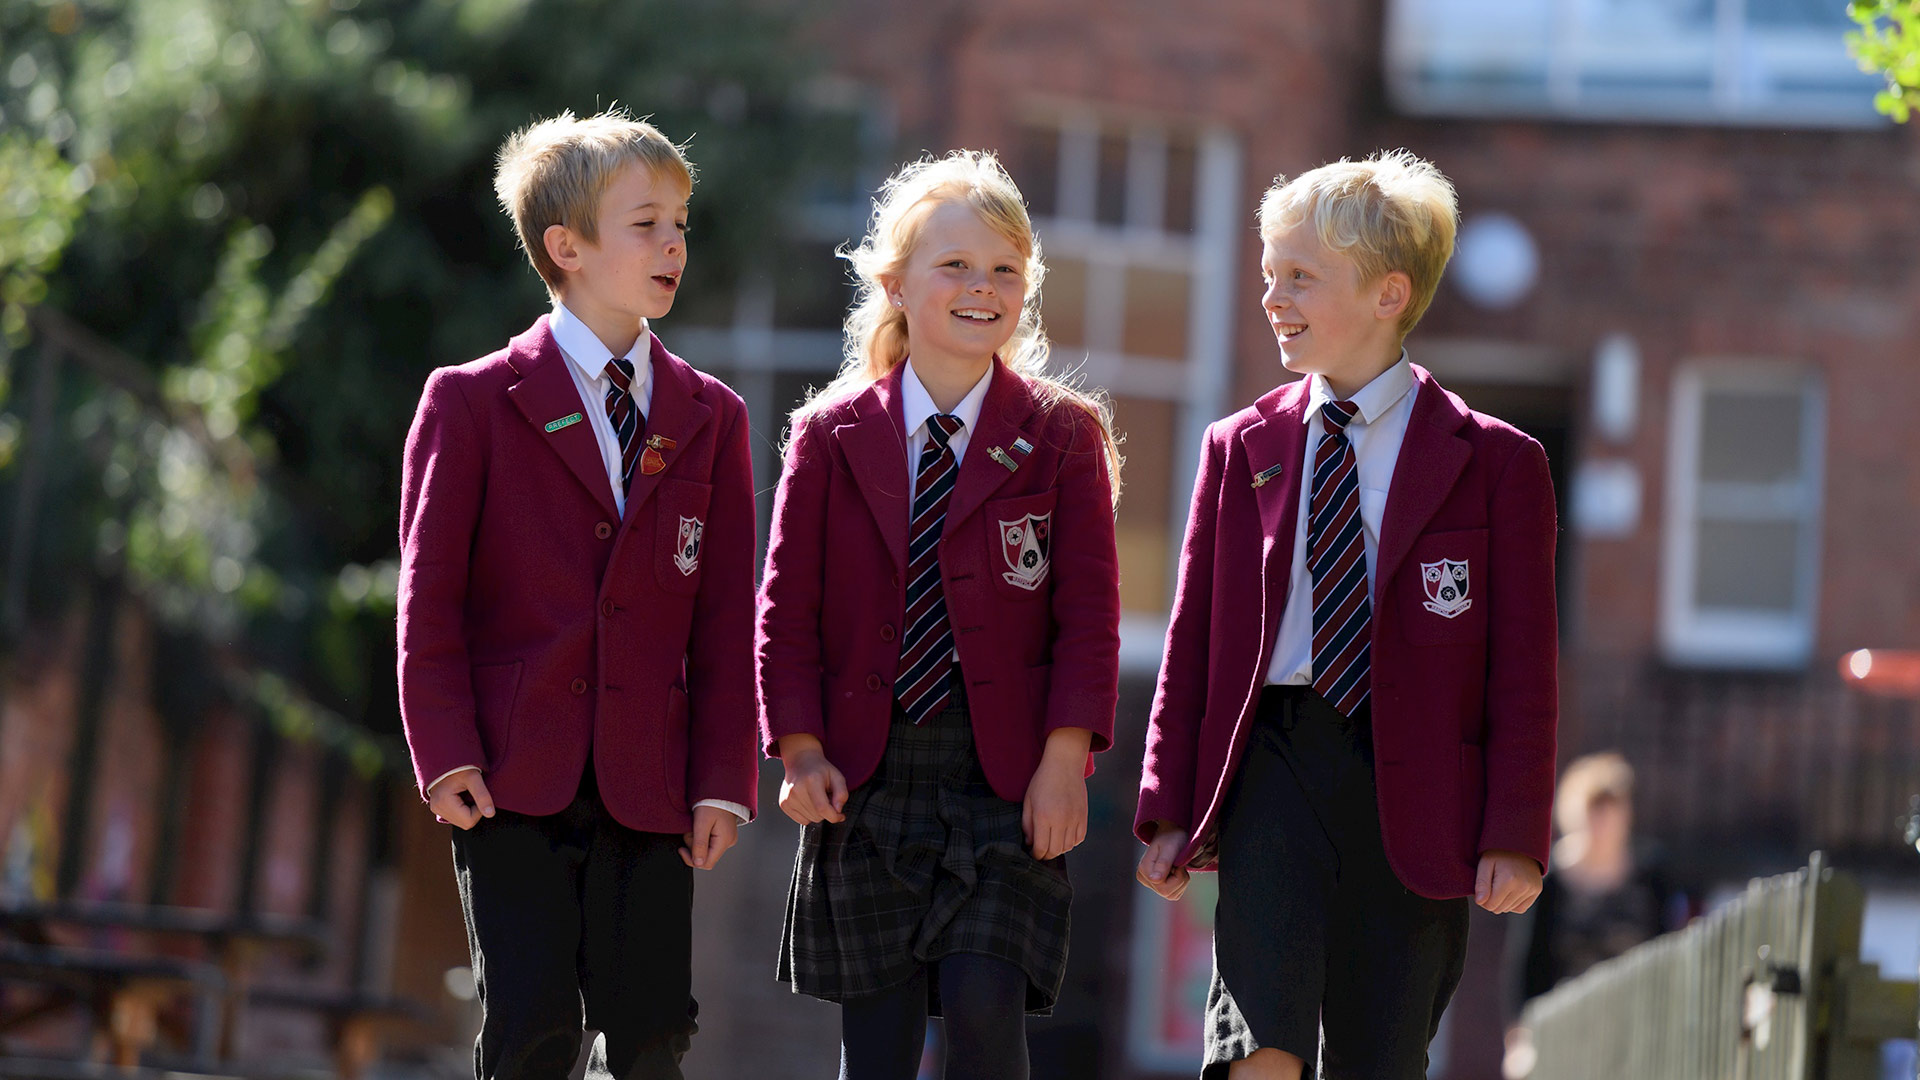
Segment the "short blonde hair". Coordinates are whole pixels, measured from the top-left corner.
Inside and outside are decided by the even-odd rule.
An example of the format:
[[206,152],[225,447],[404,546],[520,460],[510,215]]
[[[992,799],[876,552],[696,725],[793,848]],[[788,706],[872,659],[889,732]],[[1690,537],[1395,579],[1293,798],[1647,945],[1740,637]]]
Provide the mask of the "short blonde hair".
[[1358,163],[1346,159],[1311,170],[1289,181],[1278,176],[1259,202],[1259,229],[1263,240],[1310,220],[1317,238],[1327,249],[1343,254],[1355,264],[1363,281],[1372,282],[1397,269],[1409,275],[1413,292],[1397,326],[1403,340],[1429,308],[1454,247],[1458,223],[1457,197],[1453,186],[1435,165],[1403,149],[1377,153]]
[[1597,801],[1611,798],[1626,806],[1631,805],[1635,771],[1624,757],[1615,751],[1585,755],[1573,761],[1563,773],[1555,795],[1554,808],[1555,823],[1564,835],[1584,829],[1590,808]]
[[674,143],[649,122],[631,117],[624,109],[617,107],[581,120],[568,110],[515,132],[504,142],[496,158],[495,192],[502,206],[512,219],[521,245],[551,292],[558,292],[564,282],[564,273],[552,260],[545,249],[544,234],[553,224],[565,225],[590,242],[597,241],[597,204],[623,168],[634,162],[645,164],[655,175],[674,178],[691,191],[695,173],[681,146]]
[[844,322],[843,361],[837,376],[794,412],[796,422],[856,393],[889,374],[909,357],[910,345],[906,312],[890,303],[883,280],[901,275],[924,234],[927,221],[937,207],[950,202],[966,205],[1022,255],[1026,294],[1015,331],[1000,356],[1003,364],[1035,385],[1045,406],[1068,401],[1088,411],[1099,423],[1117,502],[1121,459],[1112,431],[1111,404],[1103,395],[1047,373],[1050,345],[1041,320],[1041,286],[1047,273],[1039,239],[1017,185],[992,151],[956,150],[942,157],[925,156],[902,167],[879,188],[867,233],[858,246],[838,252],[852,267],[857,299]]

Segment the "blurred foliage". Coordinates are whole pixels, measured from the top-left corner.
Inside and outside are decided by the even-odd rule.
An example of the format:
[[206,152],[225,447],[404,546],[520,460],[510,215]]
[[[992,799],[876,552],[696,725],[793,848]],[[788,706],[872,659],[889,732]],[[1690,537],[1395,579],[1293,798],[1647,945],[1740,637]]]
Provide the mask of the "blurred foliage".
[[1848,7],[1849,14],[1862,29],[1847,36],[1848,46],[1864,71],[1879,73],[1886,78],[1887,88],[1876,95],[1877,109],[1903,124],[1920,104],[1920,0],[1853,0]]
[[[0,514],[13,516],[27,456],[45,476],[25,598],[36,626],[69,612],[90,573],[124,573],[150,607],[258,671],[242,692],[289,732],[398,731],[392,656],[398,471],[405,432],[427,371],[497,349],[547,304],[491,193],[492,154],[510,130],[568,107],[581,114],[621,103],[690,145],[700,176],[692,206],[688,286],[672,322],[724,321],[734,286],[810,171],[849,157],[844,122],[809,105],[810,51],[791,45],[806,4],[692,0],[0,0]],[[25,360],[57,346],[61,360],[53,414],[31,431]]]

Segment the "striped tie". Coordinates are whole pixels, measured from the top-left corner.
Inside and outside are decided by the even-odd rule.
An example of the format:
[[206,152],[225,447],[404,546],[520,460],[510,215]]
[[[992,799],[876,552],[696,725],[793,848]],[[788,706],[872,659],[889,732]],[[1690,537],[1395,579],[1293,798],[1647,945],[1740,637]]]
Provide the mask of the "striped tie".
[[962,427],[962,420],[950,414],[935,414],[927,423],[928,439],[919,459],[909,534],[906,598],[906,631],[902,638],[902,656],[896,697],[909,721],[917,725],[942,710],[950,701],[949,676],[953,658],[953,638],[940,579],[938,543],[943,530],[945,513],[959,471],[949,441]]
[[604,371],[611,384],[605,398],[606,412],[620,444],[622,457],[621,490],[623,495],[629,488],[635,463],[640,455],[645,433],[646,421],[636,406],[630,389],[635,371],[634,365],[626,358],[616,357],[609,360]]
[[1326,430],[1316,448],[1310,500],[1308,539],[1313,606],[1312,668],[1314,689],[1343,715],[1353,717],[1367,702],[1370,692],[1370,604],[1355,454],[1346,431],[1357,410],[1350,402],[1323,403],[1320,414]]

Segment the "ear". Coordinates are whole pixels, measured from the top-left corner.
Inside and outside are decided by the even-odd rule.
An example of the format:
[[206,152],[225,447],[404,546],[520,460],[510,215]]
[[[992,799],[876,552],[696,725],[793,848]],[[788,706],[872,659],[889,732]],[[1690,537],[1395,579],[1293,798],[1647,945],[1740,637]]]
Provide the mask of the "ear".
[[578,249],[579,243],[573,231],[563,224],[552,224],[543,232],[541,240],[549,259],[562,270],[569,273],[577,272],[581,266],[581,257]]
[[901,290],[901,280],[896,276],[883,274],[878,276],[877,280],[889,305],[897,309],[902,307],[904,300]]
[[1412,286],[1410,277],[1405,271],[1393,270],[1382,277],[1378,285],[1375,314],[1376,319],[1384,321],[1397,321],[1412,301]]

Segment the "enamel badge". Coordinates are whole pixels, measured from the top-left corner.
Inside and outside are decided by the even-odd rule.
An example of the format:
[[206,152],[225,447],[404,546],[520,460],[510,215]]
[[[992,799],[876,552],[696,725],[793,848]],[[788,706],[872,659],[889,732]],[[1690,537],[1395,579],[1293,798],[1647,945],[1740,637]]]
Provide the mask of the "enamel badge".
[[675,449],[676,441],[654,433],[646,439],[639,461],[641,472],[646,475],[657,474],[666,467],[662,451],[669,451]]
[[569,415],[547,423],[543,429],[548,433],[555,433],[583,420],[583,414],[578,411]]
[[691,576],[698,567],[698,562],[704,531],[704,524],[700,519],[681,516],[679,520],[676,549],[674,555],[675,565],[683,575]]
[[1421,563],[1424,590],[1427,598],[1423,606],[1429,611],[1449,619],[1457,617],[1471,607],[1472,600],[1469,594],[1469,570],[1467,561],[1442,560],[1438,562]]
[[1003,573],[1003,580],[1029,591],[1037,589],[1043,581],[1049,568],[1051,513],[1039,515],[1029,514],[1015,521],[999,521],[1003,558],[1009,569]]

